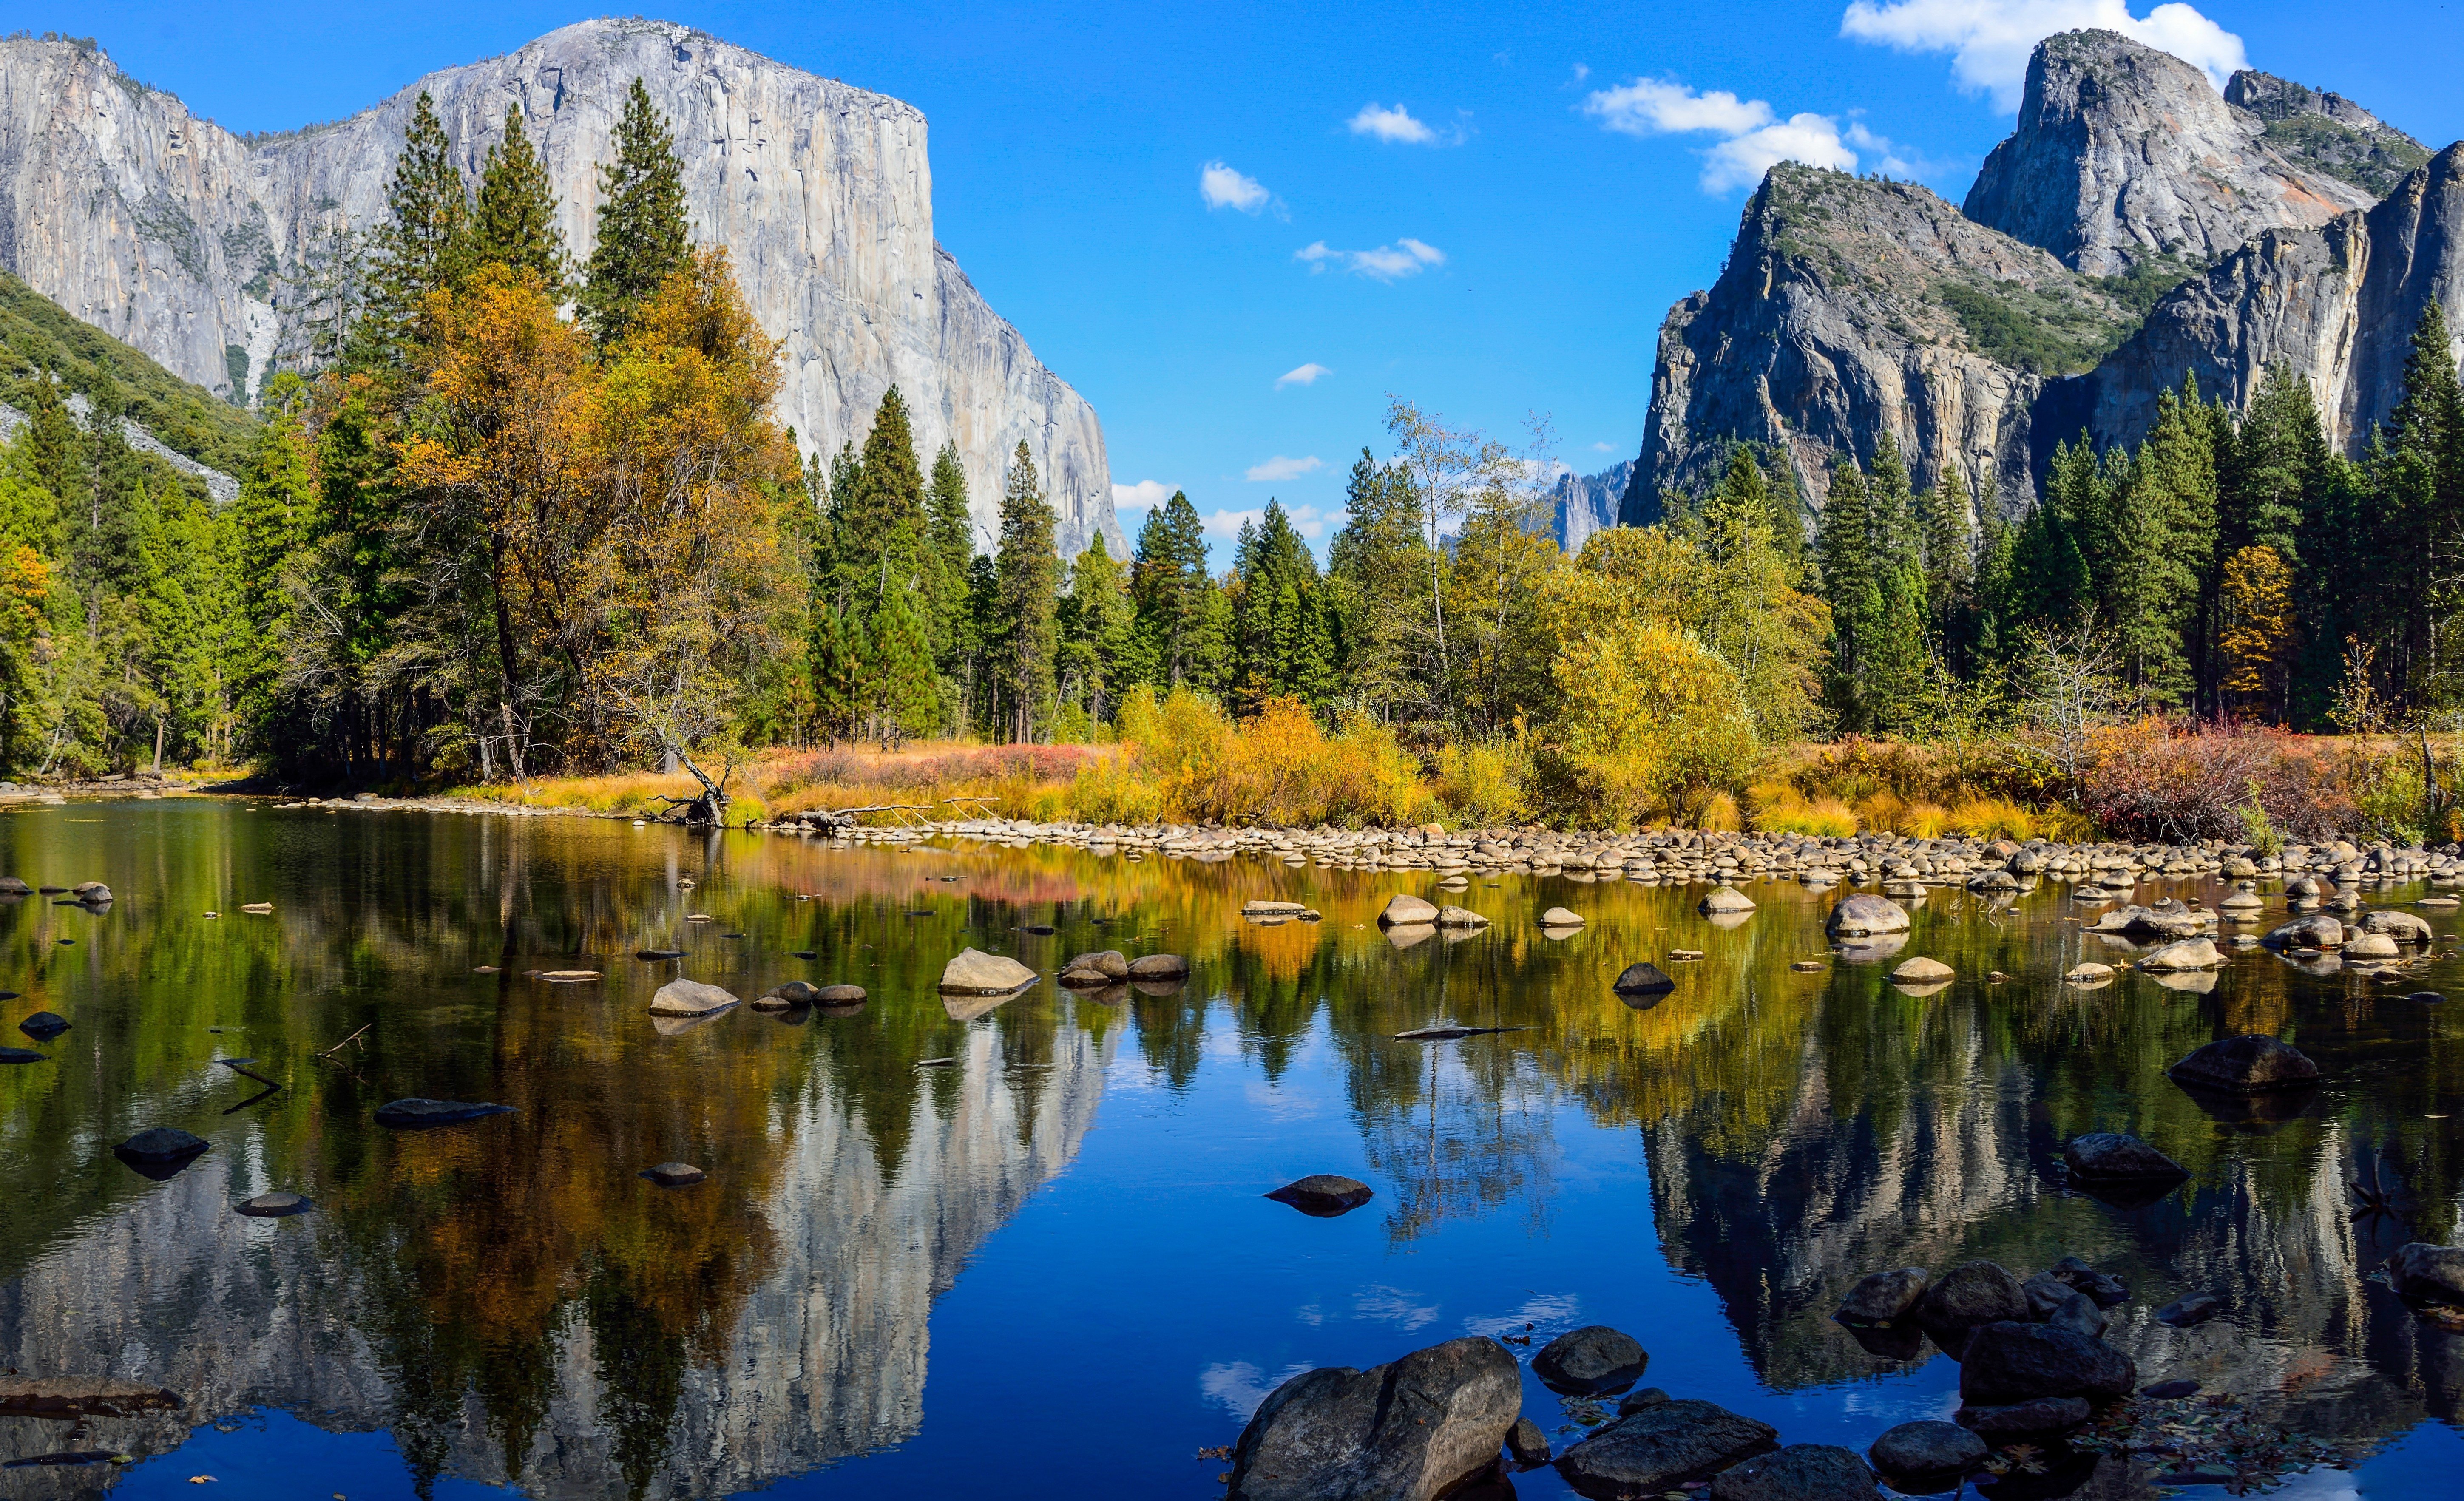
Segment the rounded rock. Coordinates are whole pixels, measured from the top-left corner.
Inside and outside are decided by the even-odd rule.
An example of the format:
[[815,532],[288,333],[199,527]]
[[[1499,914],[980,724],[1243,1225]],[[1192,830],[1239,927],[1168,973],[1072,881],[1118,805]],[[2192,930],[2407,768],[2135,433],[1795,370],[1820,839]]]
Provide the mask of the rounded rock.
[[1635,1338],[1607,1325],[1594,1325],[1573,1330],[1552,1339],[1532,1358],[1532,1371],[1551,1389],[1566,1395],[1589,1395],[1619,1392],[1632,1385],[1648,1365],[1648,1355]]
[[1892,971],[1889,977],[1894,983],[1904,985],[1930,985],[1947,982],[1956,976],[1952,967],[1929,957],[1918,956],[1905,960]]
[[1798,1443],[1749,1460],[1714,1476],[1707,1491],[1710,1501],[1878,1501],[1880,1494],[1874,1473],[1859,1456],[1843,1446]]
[[235,1205],[235,1211],[244,1216],[257,1218],[281,1218],[304,1213],[313,1208],[313,1202],[298,1194],[283,1191],[275,1191],[257,1195]]
[[1922,1485],[1898,1486],[1897,1481],[1954,1480],[1979,1468],[1991,1454],[1990,1446],[1976,1433],[1949,1422],[1930,1420],[1904,1423],[1883,1432],[1869,1448],[1869,1456],[1877,1469],[1902,1490],[1947,1489]]
[[1324,1218],[1337,1217],[1368,1202],[1374,1195],[1374,1190],[1357,1181],[1340,1175],[1317,1174],[1299,1179],[1263,1196],[1288,1205],[1313,1217]]
[[1730,886],[1722,885],[1715,888],[1698,903],[1698,912],[1705,916],[1731,914],[1748,914],[1756,910],[1756,903]]
[[1408,894],[1396,894],[1381,911],[1377,919],[1380,927],[1416,926],[1435,925],[1441,909],[1424,899]]
[[1542,914],[1539,920],[1542,926],[1553,928],[1571,928],[1584,925],[1586,918],[1562,906],[1553,906]]
[[640,1176],[662,1187],[681,1187],[702,1182],[707,1176],[704,1170],[694,1165],[674,1160],[656,1164],[641,1171]]
[[1844,898],[1835,906],[1826,920],[1826,933],[1834,938],[1869,938],[1907,932],[1909,924],[1907,913],[1894,902],[1880,896],[1858,894]]
[[2316,1063],[2301,1051],[2273,1036],[2246,1034],[2214,1041],[2193,1051],[2168,1070],[2168,1077],[2186,1087],[2233,1093],[2248,1093],[2303,1088],[2320,1083],[2323,1075]]

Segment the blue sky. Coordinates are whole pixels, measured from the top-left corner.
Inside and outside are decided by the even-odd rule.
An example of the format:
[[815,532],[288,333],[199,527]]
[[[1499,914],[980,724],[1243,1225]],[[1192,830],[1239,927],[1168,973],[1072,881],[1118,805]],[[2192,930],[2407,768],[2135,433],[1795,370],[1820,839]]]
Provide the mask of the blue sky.
[[[1184,487],[1222,537],[1277,496],[1321,547],[1339,520],[1344,472],[1364,444],[1380,449],[1388,393],[1519,442],[1529,415],[1550,419],[1557,458],[1587,474],[1634,455],[1642,430],[1657,326],[1671,302],[1715,276],[1751,183],[1775,152],[1918,179],[1955,202],[2012,119],[2028,44],[2052,30],[2120,22],[2211,69],[2247,63],[2347,95],[2436,147],[2464,136],[2464,97],[2452,69],[2464,36],[2464,0],[2150,6],[2116,0],[1789,0],[1767,4],[1180,6],[1039,0],[1031,4],[667,4],[656,11],[801,67],[912,101],[930,119],[937,235],[1043,360],[1090,398],[1103,422],[1126,530],[1135,534],[1143,497]],[[126,70],[234,129],[278,129],[352,113],[434,69],[503,52],[599,9],[529,0],[313,7],[89,0],[43,5],[8,0],[0,27],[94,34]]]

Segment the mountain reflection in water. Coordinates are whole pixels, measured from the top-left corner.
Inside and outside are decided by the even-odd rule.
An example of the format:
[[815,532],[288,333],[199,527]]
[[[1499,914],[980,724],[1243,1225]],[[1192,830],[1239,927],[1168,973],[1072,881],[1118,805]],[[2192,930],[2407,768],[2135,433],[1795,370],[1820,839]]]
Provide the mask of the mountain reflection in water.
[[[820,1491],[888,1489],[896,1460],[998,1450],[1020,1493],[1076,1493],[1086,1434],[1035,1416],[1037,1387],[1119,1378],[1106,1421],[1138,1493],[1215,1493],[1180,1438],[1222,1445],[1290,1354],[1364,1364],[1451,1335],[1630,1309],[1642,1261],[1714,1291],[1734,1353],[1668,1352],[1711,1399],[1768,1416],[1791,1439],[1859,1443],[1858,1390],[1939,1411],[1955,1372],[1867,1354],[1827,1313],[1863,1272],[1991,1257],[2026,1273],[2076,1253],[2132,1285],[2110,1335],[2144,1371],[2243,1395],[2299,1429],[2368,1443],[2464,1409],[2464,1340],[2403,1308],[2370,1274],[2397,1244],[2456,1235],[2458,1026],[2404,992],[2464,981],[2464,961],[2437,960],[2401,986],[2240,953],[2207,994],[2124,976],[2096,991],[2057,983],[2073,962],[2127,954],[2079,930],[2057,887],[2001,907],[1946,889],[1920,906],[1907,948],[1950,961],[1961,980],[1933,996],[1901,993],[1877,963],[1788,967],[1823,955],[1821,896],[1763,883],[1742,925],[1697,917],[1698,890],[1506,876],[1457,898],[1496,919],[1475,937],[1397,946],[1373,925],[1386,894],[1434,879],[973,846],[903,851],[583,822],[160,801],[25,811],[0,818],[0,874],[109,881],[121,899],[103,916],[28,899],[0,908],[7,1024],[47,1007],[74,1022],[43,1064],[0,1071],[0,1366],[160,1380],[187,1399],[182,1412],[95,1423],[73,1446],[57,1424],[0,1419],[0,1461],[87,1445],[161,1455],[205,1422],[278,1407],[336,1433],[384,1433],[412,1486],[452,1476],[551,1496],[725,1496],[872,1453],[813,1480]],[[1196,973],[1179,991],[1087,997],[1045,985],[960,1021],[934,991],[942,962],[970,943],[1045,970],[1083,948],[1183,952]],[[2330,1084],[2288,1120],[2219,1119],[2163,1077],[2193,1047],[2237,1030],[2279,1031],[2321,1061]],[[1068,1345],[1011,1349],[979,1313],[935,1343],[936,1301],[987,1258],[1002,1297],[1104,1283],[1118,1319]],[[2095,1128],[2143,1135],[2191,1170],[2183,1190],[2137,1210],[2070,1194],[2053,1166],[2067,1137]],[[677,973],[751,996],[792,977],[863,983],[872,999],[853,1015],[734,1013],[672,1036],[649,1025],[649,994]],[[1359,1172],[1379,1197],[1340,1223],[1249,1218],[1293,1147],[1349,1131]],[[109,1144],[157,1123],[196,1131],[213,1150],[162,1184],[121,1167]],[[1220,1228],[1177,1241],[1170,1266],[1055,1254],[1122,1239],[1140,1206]],[[512,1104],[516,1115],[414,1135],[373,1127],[375,1105],[409,1094]],[[948,1369],[953,1353],[1008,1366],[1020,1410],[926,1408],[927,1375],[979,1391],[989,1373]],[[1618,1159],[1648,1167],[1651,1247],[1595,1212]],[[1621,1002],[1607,983],[1627,961],[1702,949],[1658,1004]],[[1,1471],[0,1495],[87,1494],[111,1481],[104,1468]],[[998,1236],[1040,1192],[1066,1188],[1076,1238]],[[2229,1314],[2189,1331],[2155,1324],[2152,1310],[2197,1290],[2223,1295]],[[318,1201],[297,1220],[242,1219],[229,1205],[275,1186]],[[1325,922],[1243,923],[1243,900],[1305,894]],[[1318,1274],[1346,1279],[1348,1325],[1280,1290]],[[2357,1215],[2347,1182],[2374,1171],[2404,1185],[2393,1215]],[[1521,1247],[1582,1269],[1583,1286],[1527,1288]],[[1434,1044],[1393,1036],[1435,1021],[1524,1029]],[[706,1183],[668,1192],[635,1175],[669,1159],[705,1167]],[[1203,1137],[1155,1177],[1175,1111],[1199,1116]],[[259,1101],[214,1058],[242,1057],[289,1087]],[[1574,937],[1544,937],[1534,916],[1562,901],[1591,919]],[[522,970],[601,969],[598,984],[544,985]],[[1102,1123],[1147,1135],[1089,1161]],[[1516,1477],[1523,1495],[1562,1493],[1547,1471]],[[634,960],[645,945],[689,949],[674,965]],[[1554,1402],[1531,1384],[1526,1408],[1553,1427]],[[1216,1080],[1244,1093],[1200,1111]]]

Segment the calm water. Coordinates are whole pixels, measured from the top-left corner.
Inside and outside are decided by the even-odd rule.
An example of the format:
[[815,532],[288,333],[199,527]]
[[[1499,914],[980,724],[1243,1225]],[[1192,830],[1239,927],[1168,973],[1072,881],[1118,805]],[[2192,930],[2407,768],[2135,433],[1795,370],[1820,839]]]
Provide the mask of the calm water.
[[[1765,882],[1751,919],[1724,929],[1693,915],[1700,890],[1480,877],[1462,900],[1496,919],[1483,935],[1397,948],[1372,921],[1386,895],[1434,879],[967,846],[894,851],[590,822],[306,809],[176,799],[0,813],[0,871],[55,886],[103,878],[120,897],[102,916],[32,897],[0,905],[0,1022],[49,1007],[74,1022],[44,1064],[0,1070],[0,1366],[158,1380],[188,1400],[181,1413],[68,1425],[0,1419],[0,1460],[77,1447],[134,1453],[124,1468],[0,1469],[0,1495],[202,1494],[652,1496],[1211,1496],[1247,1412],[1284,1375],[1322,1363],[1371,1364],[1452,1335],[1617,1324],[1650,1349],[1648,1382],[1762,1417],[1792,1441],[1863,1445],[1887,1425],[1956,1407],[1955,1364],[1872,1357],[1825,1315],[1862,1272],[1991,1256],[2025,1274],[2077,1252],[2132,1284],[2113,1333],[2150,1380],[2186,1375],[2375,1453],[2360,1469],[2298,1478],[2290,1495],[2446,1495],[2464,1454],[2464,1340],[2409,1313],[2368,1273],[2405,1239],[2453,1235],[2463,1180],[2464,960],[2395,987],[2243,952],[2206,993],[2126,975],[2108,989],[2066,992],[2053,977],[2119,947],[2080,932],[2057,885],[2001,909],[1946,891],[1920,907],[1909,945],[1961,971],[1940,995],[1902,995],[1873,963],[1790,971],[1821,957],[1823,898]],[[1045,986],[969,1018],[934,991],[944,960],[969,943],[1047,969],[1085,948],[1186,953],[1196,974],[1177,994],[1104,1003]],[[2280,1031],[2321,1061],[2333,1082],[2296,1120],[2220,1124],[2162,1077],[2195,1045],[2236,1030]],[[2073,1133],[2132,1130],[2192,1168],[2184,1190],[2134,1212],[2066,1195],[2049,1167]],[[751,996],[792,977],[866,985],[861,1013],[780,1020],[746,1009],[671,1034],[645,1014],[652,989],[678,972]],[[420,1135],[374,1127],[373,1108],[404,1094],[504,1102],[518,1114]],[[159,1123],[209,1137],[212,1150],[159,1184],[119,1163],[110,1144]],[[1341,1220],[1308,1219],[1259,1195],[1317,1171],[1355,1175],[1378,1197]],[[1678,947],[1705,950],[1657,1005],[1629,1007],[1607,988],[1620,966]],[[2345,1183],[2375,1157],[2407,1185],[2395,1216],[2352,1217]],[[2190,1290],[2222,1293],[2229,1314],[2190,1332],[2154,1325],[2149,1311]],[[1240,903],[1300,895],[1325,910],[1322,925],[1244,925]],[[260,1222],[230,1206],[269,1187],[312,1195],[316,1213]],[[1440,1019],[1523,1030],[1431,1046],[1390,1036]],[[635,1174],[672,1158],[710,1171],[698,1188],[665,1192]],[[1551,941],[1533,919],[1559,902],[1590,916],[1579,937]],[[599,986],[543,985],[522,969],[603,968]],[[215,1058],[243,1057],[286,1087],[265,1097]],[[1560,1403],[1531,1380],[1525,1409],[1555,1431]],[[1544,1470],[1515,1477],[1523,1496],[1568,1493]],[[2417,983],[2457,992],[2447,1008],[2401,1000]],[[642,945],[690,949],[678,965],[635,960]]]

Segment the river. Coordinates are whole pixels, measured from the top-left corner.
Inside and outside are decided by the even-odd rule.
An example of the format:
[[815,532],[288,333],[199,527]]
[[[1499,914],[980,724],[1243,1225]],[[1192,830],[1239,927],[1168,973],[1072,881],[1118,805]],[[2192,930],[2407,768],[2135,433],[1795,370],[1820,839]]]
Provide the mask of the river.
[[[0,1021],[52,1009],[73,1025],[0,1082],[0,1366],[158,1380],[186,1401],[179,1412],[66,1424],[0,1418],[0,1460],[91,1448],[125,1463],[0,1468],[0,1496],[612,1497],[1215,1496],[1246,1414],[1283,1376],[1319,1364],[1370,1365],[1466,1332],[1531,1339],[1596,1321],[1627,1330],[1651,1353],[1646,1382],[1762,1418],[1791,1441],[1864,1446],[1885,1426],[1955,1409],[1958,1366],[1933,1349],[1874,1355],[1827,1315],[1864,1272],[1991,1257],[2024,1275],[2076,1253],[2131,1285],[2110,1333],[2149,1380],[2185,1376],[2361,1458],[2289,1480],[2289,1496],[2444,1494],[2464,1456],[2464,1336],[2408,1310],[2372,1272],[2405,1240],[2453,1238],[2464,1204],[2464,959],[2435,959],[2401,984],[2243,948],[2218,976],[2064,987],[2072,964],[2131,951],[2081,929],[2059,883],[1998,902],[1948,886],[1917,904],[1907,945],[1958,970],[1947,989],[1909,995],[1824,944],[1825,895],[1765,881],[1742,922],[1696,916],[1702,890],[1551,876],[1480,876],[1456,899],[1493,919],[1482,932],[1397,943],[1374,919],[1393,891],[1436,894],[1433,877],[939,842],[904,850],[626,824],[165,797],[0,812],[0,874],[116,892],[100,913],[34,895],[0,903]],[[2249,1029],[2282,1034],[2321,1062],[2329,1084],[2287,1120],[2217,1119],[2164,1077],[2195,1046]],[[969,945],[1051,971],[1085,949],[1187,955],[1185,986],[1089,997],[1045,983],[989,1010],[936,994],[942,964]],[[2190,1181],[2154,1204],[2123,1209],[2068,1191],[2055,1165],[2070,1135],[2128,1130],[2182,1160]],[[752,996],[792,978],[866,986],[862,1010],[653,1024],[650,993],[678,975]],[[509,1104],[514,1114],[425,1133],[376,1126],[378,1104],[418,1095]],[[123,1166],[111,1145],[158,1124],[195,1132],[211,1148],[161,1182]],[[1262,1195],[1318,1171],[1358,1177],[1377,1197],[1341,1219],[1308,1218]],[[1643,957],[1672,971],[1675,992],[1629,1004],[1609,981]],[[1561,1447],[1577,1435],[1558,1398],[1527,1379],[1525,1408]],[[2222,1317],[2174,1330],[2152,1311],[2192,1291],[2223,1297]],[[232,1203],[272,1188],[310,1195],[310,1214],[246,1219]],[[1322,922],[1244,922],[1251,897],[1308,900]],[[1514,1030],[1430,1044],[1392,1035],[1439,1020]],[[705,1168],[702,1184],[663,1190],[638,1171],[671,1159]],[[1980,1494],[2057,1495],[2078,1478],[2016,1476]],[[2351,1181],[2394,1187],[2389,1213],[2356,1213]],[[1515,1475],[1516,1495],[1570,1495],[1552,1470]],[[1554,904],[1587,917],[1570,938],[1537,926]],[[2177,881],[2141,893],[2221,897],[2222,887]],[[595,984],[527,979],[548,969],[601,970]]]

